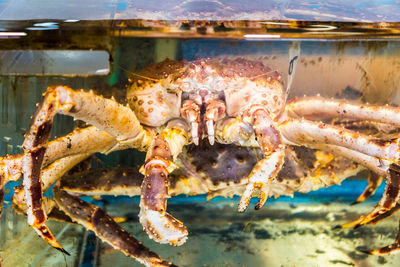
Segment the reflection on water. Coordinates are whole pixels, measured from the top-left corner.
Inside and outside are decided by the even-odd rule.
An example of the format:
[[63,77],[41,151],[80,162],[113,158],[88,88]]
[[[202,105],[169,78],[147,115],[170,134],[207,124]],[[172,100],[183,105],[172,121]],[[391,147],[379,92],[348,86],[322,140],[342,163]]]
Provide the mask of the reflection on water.
[[[83,6],[79,0],[70,0],[67,5],[57,2],[38,0],[33,3],[28,0],[15,1],[3,0],[0,4],[0,20],[51,20],[45,22],[37,27],[50,28],[56,26],[52,23],[54,19],[60,19],[70,23],[78,20],[95,20],[106,19],[110,20],[127,19],[160,20],[261,20],[279,20],[330,21],[365,22],[389,22],[398,21],[399,6],[397,1],[393,0],[380,1],[376,0],[371,1],[365,0],[350,1],[342,0],[308,1],[296,0],[254,1],[226,0],[171,0],[162,2],[155,0],[122,0],[118,1],[104,0],[91,1],[88,5]],[[30,9],[26,10],[27,5]]]

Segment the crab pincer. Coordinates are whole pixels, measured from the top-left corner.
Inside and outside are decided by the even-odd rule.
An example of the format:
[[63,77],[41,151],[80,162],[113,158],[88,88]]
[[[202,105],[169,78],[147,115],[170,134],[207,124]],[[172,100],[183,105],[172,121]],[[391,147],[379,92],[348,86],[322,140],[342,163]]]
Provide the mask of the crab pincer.
[[243,118],[243,120],[251,125],[255,133],[256,137],[262,151],[264,158],[257,163],[248,177],[249,181],[241,198],[238,208],[238,212],[244,212],[246,209],[253,194],[254,194],[260,198],[255,208],[260,209],[265,203],[270,193],[268,184],[276,176],[283,165],[285,154],[285,147],[283,143],[281,135],[270,116],[268,110],[261,106],[253,106]]
[[142,184],[139,219],[150,238],[161,244],[167,243],[174,246],[182,245],[186,241],[188,234],[187,228],[180,221],[176,219],[166,211],[167,198],[169,198],[168,191],[168,175],[177,167],[173,162],[173,155],[178,155],[185,142],[186,144],[186,138],[182,129],[174,127],[166,130],[155,138],[148,152],[146,163],[141,169],[145,177]]

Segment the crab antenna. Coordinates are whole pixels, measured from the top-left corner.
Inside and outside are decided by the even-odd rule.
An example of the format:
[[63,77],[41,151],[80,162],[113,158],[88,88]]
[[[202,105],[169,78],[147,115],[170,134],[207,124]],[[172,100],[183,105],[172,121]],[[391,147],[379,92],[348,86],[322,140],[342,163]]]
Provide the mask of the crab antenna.
[[140,75],[132,72],[129,74],[131,74],[138,77],[149,80],[157,82],[161,81],[161,79],[159,79],[151,78],[146,76]]
[[276,72],[276,70],[272,70],[274,71],[265,72],[265,73],[253,76],[250,76],[249,79],[252,79],[268,75]]
[[128,73],[134,76],[136,76],[144,79],[149,80],[156,82],[160,82],[161,80],[162,79],[157,79],[141,75],[133,72],[119,65],[118,66],[119,68]]

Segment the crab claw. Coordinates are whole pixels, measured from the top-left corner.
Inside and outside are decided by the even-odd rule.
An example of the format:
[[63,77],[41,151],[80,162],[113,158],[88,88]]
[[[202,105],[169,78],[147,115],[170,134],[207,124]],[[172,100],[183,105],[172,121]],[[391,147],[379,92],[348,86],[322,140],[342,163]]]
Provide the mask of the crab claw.
[[[244,212],[247,208],[249,203],[252,196],[259,196],[259,200],[255,207],[256,209],[260,209],[265,203],[269,195],[270,189],[268,185],[268,181],[272,181],[269,179],[275,177],[278,172],[283,164],[284,155],[285,155],[284,151],[276,151],[268,157],[263,159],[256,164],[249,176],[249,181],[244,192],[241,197],[238,207],[238,212]],[[264,181],[267,180],[267,182]]]
[[169,244],[173,246],[177,246],[182,245],[186,241],[188,234],[187,228],[178,220],[166,212],[166,204],[168,196],[167,188],[168,184],[167,178],[168,174],[166,167],[160,159],[147,164],[146,173],[142,186],[142,194],[140,204],[140,208],[139,219],[145,230],[151,239],[161,244]]
[[179,246],[185,243],[188,237],[188,232],[187,228],[183,224],[183,223],[176,219],[167,212],[161,212],[148,209],[144,208],[141,204],[141,210],[139,214],[140,222],[141,223],[151,239],[161,244],[169,244],[173,246]]
[[264,156],[264,158],[257,163],[248,177],[249,181],[238,205],[238,211],[243,212],[246,210],[252,196],[257,196],[260,198],[255,208],[260,209],[265,203],[270,193],[270,189],[268,185],[276,176],[282,167],[284,162],[285,152],[282,138],[267,110],[259,106],[252,106],[242,120],[250,124],[254,130],[258,142]]

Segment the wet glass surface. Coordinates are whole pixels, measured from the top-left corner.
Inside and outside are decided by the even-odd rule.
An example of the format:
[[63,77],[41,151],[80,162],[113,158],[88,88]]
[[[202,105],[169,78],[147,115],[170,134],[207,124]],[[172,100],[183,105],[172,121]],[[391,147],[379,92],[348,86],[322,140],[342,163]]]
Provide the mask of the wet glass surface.
[[7,20],[48,19],[73,20],[126,19],[167,20],[290,20],[323,21],[372,22],[393,22],[398,21],[399,6],[398,1],[391,0],[381,1],[369,1],[365,0],[351,1],[304,1],[298,0],[252,1],[248,2],[227,0],[170,0],[166,1],[146,0],[135,1],[131,0],[93,0],[85,1],[85,5],[81,5],[81,1],[71,0],[67,4],[59,2],[45,1],[37,1],[33,2],[26,0],[21,1],[4,0],[0,2],[0,19]]
[[[57,4],[47,1],[45,6],[39,1],[34,4],[23,1],[0,1],[0,136],[0,156],[21,153],[24,134],[29,126],[30,118],[47,87],[63,84],[77,89],[92,90],[96,93],[126,104],[125,95],[129,80],[149,64],[162,62],[166,59],[191,61],[200,58],[243,58],[260,62],[281,74],[284,89],[289,88],[288,101],[304,95],[326,97],[361,103],[400,105],[400,51],[398,14],[400,10],[397,1],[313,1],[254,1],[245,5],[235,1],[126,1],[87,1],[83,7],[79,1],[71,1],[61,10]],[[351,221],[370,211],[379,200],[384,188],[383,184],[371,200],[355,206],[350,205],[367,186],[364,175],[343,182],[342,186],[334,186],[307,194],[295,194],[295,198],[285,197],[269,201],[261,211],[248,210],[244,215],[236,212],[239,197],[229,200],[221,197],[206,202],[206,196],[193,197],[177,196],[169,201],[168,210],[189,228],[189,240],[181,247],[158,245],[147,237],[138,221],[138,198],[120,197],[84,198],[100,206],[116,218],[122,220],[121,225],[156,253],[180,266],[398,266],[399,256],[369,256],[358,250],[372,249],[391,244],[396,236],[399,216],[395,215],[377,224],[356,229],[334,230],[334,226]],[[0,247],[3,266],[111,266],[141,266],[132,259],[115,250],[76,224],[51,221],[49,226],[63,245],[72,254],[68,258],[46,245],[27,225],[24,216],[16,214],[11,207],[12,183],[7,186],[4,211],[0,220]],[[105,155],[98,154],[91,164],[91,168],[143,165],[145,153],[129,150]],[[52,137],[65,135],[82,122],[74,122],[72,118],[56,115]],[[101,53],[100,65],[78,55],[81,50],[84,54]],[[40,54],[45,51],[57,56],[27,58],[35,51]],[[68,51],[78,57],[76,63],[62,51]],[[29,4],[32,12],[21,12],[21,8]],[[82,60],[90,66],[82,67]]]

